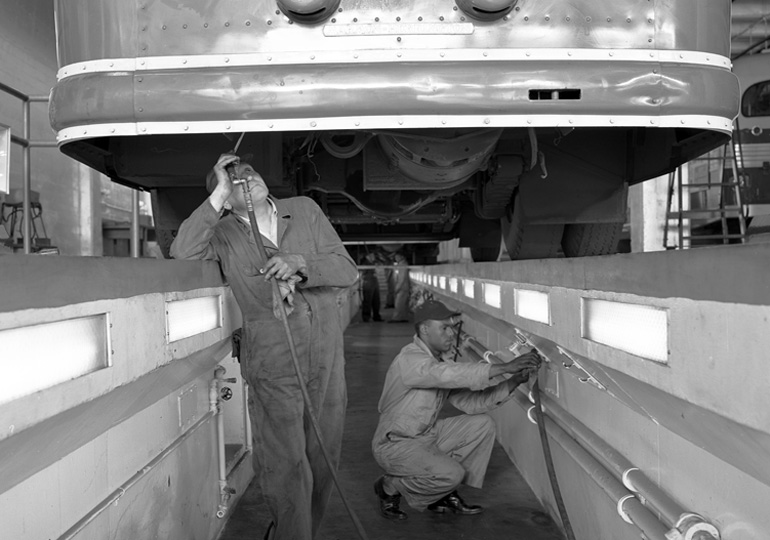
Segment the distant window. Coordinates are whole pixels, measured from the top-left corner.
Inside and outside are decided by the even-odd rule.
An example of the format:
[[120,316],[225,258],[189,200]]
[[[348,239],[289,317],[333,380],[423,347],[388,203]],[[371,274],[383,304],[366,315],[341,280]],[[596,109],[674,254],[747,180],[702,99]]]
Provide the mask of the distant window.
[[743,96],[742,103],[742,116],[749,117],[770,116],[770,80],[755,84],[747,89]]

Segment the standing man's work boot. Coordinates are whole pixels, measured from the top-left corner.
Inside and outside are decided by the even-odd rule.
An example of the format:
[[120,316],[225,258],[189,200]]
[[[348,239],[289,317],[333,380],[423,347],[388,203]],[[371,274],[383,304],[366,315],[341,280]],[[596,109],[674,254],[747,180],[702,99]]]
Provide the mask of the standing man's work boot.
[[427,509],[436,513],[446,513],[450,512],[462,515],[474,515],[482,513],[484,509],[480,506],[476,505],[468,505],[461,499],[457,491],[454,491],[443,498],[429,505]]
[[400,510],[399,506],[401,498],[401,494],[392,495],[388,495],[383,488],[384,476],[378,479],[374,485],[374,490],[379,499],[380,511],[383,517],[393,520],[404,520],[408,517],[406,513]]

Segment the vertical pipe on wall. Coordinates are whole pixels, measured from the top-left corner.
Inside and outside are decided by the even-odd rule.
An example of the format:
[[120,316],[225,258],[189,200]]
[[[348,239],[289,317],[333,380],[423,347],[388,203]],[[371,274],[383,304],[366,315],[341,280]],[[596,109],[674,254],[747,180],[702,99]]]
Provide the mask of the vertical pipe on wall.
[[216,437],[218,460],[218,469],[220,497],[220,502],[217,509],[216,516],[221,519],[226,515],[228,508],[228,502],[230,498],[235,491],[227,485],[226,454],[225,447],[224,424],[224,418],[220,398],[220,386],[222,382],[237,382],[236,378],[223,378],[226,369],[221,365],[214,369],[214,377],[210,383],[209,392],[210,412],[215,415],[216,427]]
[[248,404],[248,396],[249,388],[248,384],[244,379],[243,384],[243,405],[244,415],[245,448],[247,453],[251,453],[253,451],[252,434],[252,430],[250,420]]
[[131,230],[131,237],[130,241],[131,249],[131,258],[140,258],[140,236],[139,232],[140,228],[139,221],[139,191],[135,189],[132,192]]
[[31,218],[31,188],[30,147],[28,143],[30,139],[30,111],[31,105],[29,99],[25,97],[23,104],[23,137],[27,144],[23,145],[23,168],[22,172],[23,178],[23,200],[22,204],[23,236],[23,248],[25,254],[30,254],[32,245],[31,242],[32,229]]

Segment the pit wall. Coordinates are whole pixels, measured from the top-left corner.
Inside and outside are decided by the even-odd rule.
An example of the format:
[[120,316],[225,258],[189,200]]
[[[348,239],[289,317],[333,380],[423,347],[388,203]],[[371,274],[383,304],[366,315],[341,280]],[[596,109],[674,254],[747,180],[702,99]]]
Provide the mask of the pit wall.
[[[0,339],[1,361],[8,377],[19,377],[23,370],[14,369],[14,365],[37,360],[26,357],[26,348],[9,350],[6,330],[105,314],[108,325],[109,366],[26,395],[0,401],[0,537],[17,540],[108,538],[162,538],[172,540],[215,539],[224,526],[228,514],[253,478],[245,403],[246,392],[237,362],[231,355],[231,332],[240,325],[240,312],[215,263],[165,260],[18,256],[0,257]],[[217,327],[181,339],[169,338],[169,302],[216,297],[221,310]],[[341,290],[338,303],[344,326],[359,308],[356,289]],[[220,444],[217,437],[217,409],[222,410],[223,442],[227,494],[224,498],[219,473]],[[41,334],[28,350],[45,350],[46,335]],[[233,392],[229,401],[216,400],[223,388]],[[53,342],[50,354],[55,359],[57,348]]]
[[[603,456],[578,436],[579,446],[604,464],[613,453],[639,469],[628,476],[641,475],[673,501],[671,506],[699,514],[727,540],[770,539],[770,519],[765,506],[770,497],[770,410],[764,405],[770,376],[765,364],[770,341],[766,326],[770,315],[770,289],[763,271],[770,247],[761,245],[589,258],[497,263],[444,265],[411,269],[413,285],[464,312],[464,329],[493,351],[504,350],[524,335],[549,358],[539,376],[556,474],[577,539],[633,540],[640,537],[639,525],[626,522],[617,510],[638,507],[659,522],[648,537],[664,539],[674,526],[667,514],[624,485],[622,476],[606,469],[587,471],[555,436],[558,427],[570,432],[580,423],[611,449]],[[584,299],[599,299],[654,307],[667,312],[668,352],[664,361],[653,361],[582,337]],[[500,443],[554,518],[560,521],[549,482],[536,425],[527,417],[534,414],[527,387],[494,413]],[[539,323],[516,314],[515,289],[548,293],[551,324]],[[611,496],[605,486],[613,482],[624,490]],[[499,291],[498,295],[486,295],[487,290]]]

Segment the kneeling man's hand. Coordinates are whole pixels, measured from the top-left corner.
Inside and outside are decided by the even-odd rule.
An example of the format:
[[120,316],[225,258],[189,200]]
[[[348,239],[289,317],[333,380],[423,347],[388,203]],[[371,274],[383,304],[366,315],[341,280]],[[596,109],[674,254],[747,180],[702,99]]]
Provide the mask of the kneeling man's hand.
[[495,364],[490,367],[490,378],[503,374],[512,374],[511,380],[518,384],[527,381],[532,373],[536,373],[542,362],[542,357],[534,350],[521,355],[509,362],[504,364]]

